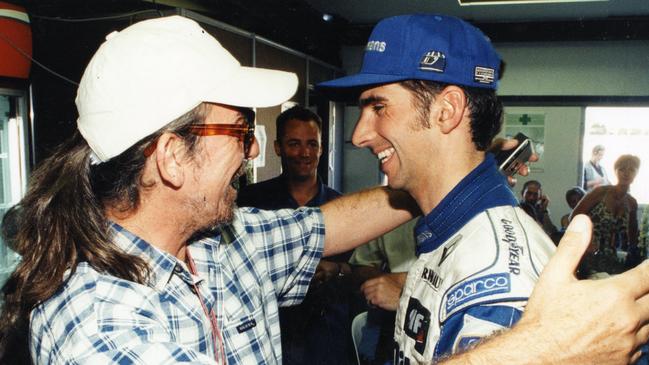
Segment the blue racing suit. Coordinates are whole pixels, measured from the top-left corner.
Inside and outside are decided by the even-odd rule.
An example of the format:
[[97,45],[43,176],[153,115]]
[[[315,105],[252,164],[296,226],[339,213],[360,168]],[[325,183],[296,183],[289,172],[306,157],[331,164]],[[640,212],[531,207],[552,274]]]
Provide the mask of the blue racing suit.
[[416,226],[418,259],[409,271],[400,301],[395,324],[395,364],[411,364],[435,361],[468,348],[478,340],[504,328],[511,327],[519,318],[543,267],[554,252],[555,246],[537,223],[518,207],[515,199],[504,178],[497,170],[493,157],[489,154],[486,159],[459,183],[431,213],[421,219]]

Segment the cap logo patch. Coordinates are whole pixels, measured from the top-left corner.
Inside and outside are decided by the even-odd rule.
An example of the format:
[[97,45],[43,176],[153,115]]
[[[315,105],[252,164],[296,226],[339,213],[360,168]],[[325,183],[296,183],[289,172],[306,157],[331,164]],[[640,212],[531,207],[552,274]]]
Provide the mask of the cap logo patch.
[[474,81],[484,84],[491,84],[494,82],[495,78],[495,69],[491,68],[476,66],[474,70]]
[[368,41],[365,50],[366,51],[384,52],[386,48],[386,42],[380,41]]
[[421,60],[419,65],[419,69],[423,70],[443,73],[445,71],[446,63],[446,58],[445,54],[439,51],[434,51],[434,50],[426,53]]

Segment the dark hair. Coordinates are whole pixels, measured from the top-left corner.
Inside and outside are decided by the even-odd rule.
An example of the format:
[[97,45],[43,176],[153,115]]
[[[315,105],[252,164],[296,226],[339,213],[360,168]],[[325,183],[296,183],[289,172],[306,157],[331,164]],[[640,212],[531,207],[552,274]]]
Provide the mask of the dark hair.
[[539,189],[543,188],[542,187],[541,183],[539,181],[535,180],[529,180],[525,182],[522,188],[521,193],[523,194],[528,187],[533,184],[538,186]]
[[298,105],[286,110],[279,115],[276,120],[276,125],[277,139],[279,142],[284,135],[285,131],[286,125],[289,120],[297,120],[305,122],[309,122],[312,121],[316,123],[319,131],[321,131],[322,120],[317,114],[308,109]]
[[578,186],[575,186],[566,191],[565,196],[566,201],[568,201],[570,196],[577,195],[581,198],[580,199],[584,197],[586,195],[586,191],[582,188]]
[[[472,140],[475,145],[477,150],[484,151],[489,147],[493,139],[500,131],[502,124],[502,119],[503,107],[502,103],[496,94],[496,90],[456,85],[462,89],[466,97],[470,112],[472,136]],[[413,94],[415,101],[415,106],[418,112],[423,127],[430,128],[428,123],[429,115],[429,107],[435,96],[441,92],[448,84],[424,80],[408,80],[400,82],[400,85],[407,89]]]
[[150,188],[153,184],[142,181],[142,173],[147,159],[144,155],[144,149],[164,132],[173,132],[183,136],[189,154],[194,154],[197,137],[184,131],[188,125],[204,121],[207,109],[205,104],[201,104],[154,134],[146,137],[119,155],[106,162],[96,165],[90,165],[91,149],[78,132],[56,149],[51,157],[43,161],[31,176],[27,195],[3,218],[3,235],[12,248],[23,258],[2,289],[4,304],[0,318],[0,363],[14,363],[29,362],[28,338],[30,313],[34,307],[51,297],[63,284],[66,271],[74,273],[79,262],[86,262],[96,270],[133,282],[143,283],[147,280],[149,267],[142,258],[125,253],[112,243],[107,219],[104,214],[104,208],[110,205],[124,212],[132,212],[138,207],[141,189]]

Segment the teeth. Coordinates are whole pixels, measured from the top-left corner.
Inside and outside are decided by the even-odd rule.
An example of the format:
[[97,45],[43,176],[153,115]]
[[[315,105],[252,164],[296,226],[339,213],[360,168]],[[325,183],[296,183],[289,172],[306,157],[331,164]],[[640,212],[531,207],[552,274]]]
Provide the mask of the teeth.
[[394,148],[389,148],[387,149],[382,151],[378,153],[377,157],[383,162],[387,160],[395,151]]

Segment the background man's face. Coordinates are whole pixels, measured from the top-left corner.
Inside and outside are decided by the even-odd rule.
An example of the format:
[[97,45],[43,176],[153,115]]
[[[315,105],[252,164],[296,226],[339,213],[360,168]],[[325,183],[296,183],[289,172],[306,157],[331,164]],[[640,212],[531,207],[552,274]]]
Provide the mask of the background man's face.
[[593,158],[591,159],[595,162],[598,162],[602,160],[604,156],[605,152],[605,150],[599,150],[599,151],[593,154]]
[[572,194],[568,196],[567,202],[568,206],[572,209],[574,209],[579,202],[581,200],[582,196],[578,194]]
[[537,202],[541,196],[541,190],[539,186],[535,184],[529,184],[525,190],[523,192],[523,197],[525,201],[526,202],[533,205],[537,203]]
[[317,169],[320,157],[322,153],[321,142],[321,133],[316,122],[312,121],[305,122],[293,119],[286,123],[283,137],[278,135],[278,139],[275,143],[275,151],[281,158],[283,171],[290,177],[296,179],[305,179],[317,175]]

